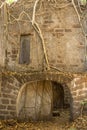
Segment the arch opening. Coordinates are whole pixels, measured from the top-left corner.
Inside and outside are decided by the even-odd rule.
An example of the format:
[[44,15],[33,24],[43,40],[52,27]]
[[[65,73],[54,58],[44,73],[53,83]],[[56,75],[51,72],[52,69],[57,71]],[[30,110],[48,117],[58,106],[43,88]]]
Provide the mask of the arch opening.
[[63,114],[67,115],[69,119],[70,117],[70,102],[71,98],[69,89],[68,88],[65,84],[61,84],[56,82],[52,82],[52,87],[53,97],[53,101],[52,105],[53,105],[52,109],[52,113],[53,117],[62,116],[60,117],[65,116]]
[[48,81],[37,81],[29,83],[28,83],[23,86],[19,92],[17,100],[17,115],[18,119],[23,121],[27,120],[29,121],[34,120],[32,121],[43,120],[48,120],[54,118],[55,116],[57,117],[61,117],[64,112],[66,113],[66,110],[68,110],[68,114],[69,114],[70,104],[70,99],[69,101],[70,95],[70,93],[67,86],[65,84],[61,84],[56,82]]

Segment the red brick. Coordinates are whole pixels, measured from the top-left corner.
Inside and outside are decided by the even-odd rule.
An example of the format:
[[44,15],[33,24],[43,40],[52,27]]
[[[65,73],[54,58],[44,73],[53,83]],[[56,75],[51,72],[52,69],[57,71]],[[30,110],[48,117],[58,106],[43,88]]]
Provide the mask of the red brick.
[[16,104],[16,101],[15,100],[11,100],[11,104]]
[[0,105],[0,109],[5,109],[7,107],[4,105]]
[[9,114],[9,112],[7,111],[0,110],[0,114]]
[[16,116],[16,112],[11,111],[10,114],[14,116]]
[[12,57],[13,59],[17,57],[17,55],[11,55],[11,59]]
[[9,100],[7,99],[2,99],[1,102],[2,100],[2,104],[9,104]]
[[54,29],[55,32],[64,32],[64,29],[58,29],[60,28],[56,29],[58,28]]
[[47,20],[43,22],[46,24],[47,23],[48,24],[49,23],[53,23],[53,21],[51,21]]
[[1,88],[1,91],[5,93],[8,93],[8,95],[11,91],[11,89],[6,88],[2,87],[4,88]]
[[7,93],[3,94],[3,97],[8,98],[13,98],[11,99],[15,98],[14,95],[6,94]]
[[14,50],[16,49],[12,50],[12,54],[17,54],[18,52],[18,50]]
[[79,91],[78,93],[80,96],[86,93],[83,91]]
[[85,45],[78,45],[77,48],[85,48]]
[[78,80],[74,83],[78,84],[82,84],[83,82],[87,82],[87,78],[82,78]]
[[77,96],[77,92],[75,91],[71,93],[75,96],[76,94]]
[[81,28],[80,24],[75,24],[71,27],[76,28]]
[[55,33],[55,35],[58,39],[59,38],[63,36],[65,35],[62,33]]
[[72,30],[70,29],[65,29],[65,32],[72,32]]
[[16,107],[14,106],[8,106],[7,109],[10,110],[16,110]]

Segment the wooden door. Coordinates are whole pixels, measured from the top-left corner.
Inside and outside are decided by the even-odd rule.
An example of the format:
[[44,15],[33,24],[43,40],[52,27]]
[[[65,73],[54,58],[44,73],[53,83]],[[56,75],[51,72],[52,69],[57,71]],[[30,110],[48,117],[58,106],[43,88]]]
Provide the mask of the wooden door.
[[52,87],[51,82],[47,81],[36,81],[38,82],[34,82],[26,85],[25,89],[23,90],[24,92],[25,93],[23,98],[21,98],[22,96],[21,94],[20,101],[21,104],[22,102],[22,105],[20,104],[22,106],[20,110],[22,110],[19,113],[19,117],[24,119],[25,120],[40,120],[49,119],[51,117],[52,109],[51,111],[52,107]]

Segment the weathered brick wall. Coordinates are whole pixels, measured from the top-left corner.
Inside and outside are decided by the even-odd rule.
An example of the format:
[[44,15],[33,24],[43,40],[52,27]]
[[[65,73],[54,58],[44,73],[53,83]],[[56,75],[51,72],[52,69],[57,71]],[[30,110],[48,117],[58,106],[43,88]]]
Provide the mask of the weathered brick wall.
[[[73,96],[73,109],[74,111],[73,112],[74,116],[79,115],[81,112],[81,103],[85,100],[87,100],[87,78],[85,77],[80,76],[80,77],[75,78],[71,83],[71,86],[73,86],[71,89],[71,93]],[[86,111],[87,113],[87,109],[86,107]]]
[[[38,24],[40,27],[43,37],[45,43],[47,56],[48,57],[49,65],[57,68],[60,70],[77,72],[81,71],[85,71],[86,66],[85,65],[85,44],[84,37],[82,33],[82,30],[80,25],[75,11],[72,5],[65,8],[60,9],[58,8],[55,9],[54,4],[48,2],[44,0],[40,7],[38,2],[38,5],[36,11],[36,20]],[[25,1],[20,0],[15,6],[11,7],[12,8],[7,7],[8,13],[8,15],[5,19],[4,14],[7,14],[7,12],[1,13],[0,22],[0,57],[0,65],[5,67],[10,70],[17,71],[28,71],[26,72],[35,71],[43,71],[45,67],[46,69],[45,63],[41,40],[31,23],[33,8],[32,8],[34,4],[33,2]],[[45,80],[54,81],[58,82],[69,87],[66,89],[65,87],[64,90],[66,94],[65,101],[70,102],[71,117],[74,118],[80,114],[81,102],[85,99],[87,99],[87,79],[84,75],[83,77],[77,75],[71,79],[70,79],[68,74],[64,76],[61,74],[59,75],[55,70],[55,73],[51,72],[47,73],[33,73],[28,75],[25,73],[18,73],[18,75],[9,76],[9,74],[5,75],[6,76],[2,75],[0,82],[0,119],[15,118],[16,118],[17,114],[16,105],[17,98],[20,91],[20,88],[27,82],[40,80],[41,81]],[[25,34],[29,34],[30,40],[30,64],[28,65],[23,65],[19,64],[20,42],[20,36]],[[21,15],[20,14],[20,13],[24,10],[31,17],[27,17],[25,13]],[[18,21],[14,18],[18,18],[19,14],[20,18]],[[58,4],[62,4],[60,0],[58,0]],[[68,2],[64,1],[64,5],[68,4],[66,3]],[[71,96],[70,96],[68,101],[68,98],[69,92]],[[22,6],[21,2],[24,2]],[[7,34],[6,32],[7,29]],[[68,93],[67,92],[69,89]]]
[[[47,51],[49,61],[50,65],[55,66],[59,69],[69,71],[80,71],[84,70],[85,56],[85,52],[84,39],[83,37],[81,28],[79,23],[78,20],[77,16],[73,7],[71,7],[71,6],[64,9],[56,10],[58,9],[51,11],[51,9],[46,5],[44,6],[47,7],[43,10],[45,10],[45,14],[43,14],[43,24],[40,23],[38,18],[38,23],[42,24],[41,25],[41,26],[45,40],[45,43]],[[57,15],[56,13],[57,11]],[[45,28],[44,26],[45,24]],[[80,52],[82,53],[79,53]]]
[[66,84],[68,86],[67,90],[68,88],[68,93],[70,93],[70,113],[71,119],[74,118],[75,118],[80,114],[81,106],[81,102],[86,99],[87,99],[87,87],[86,85],[87,79],[86,77],[82,78],[81,76],[75,76],[74,79],[69,79],[68,77],[64,77],[60,74],[56,73],[57,74],[53,73],[55,74],[49,73],[35,73],[37,74],[32,75],[34,74],[29,75],[31,74],[25,76],[21,75],[17,76],[16,75],[12,76],[8,76],[8,78],[6,75],[2,75],[1,89],[0,100],[1,104],[0,102],[0,119],[16,118],[17,116],[17,99],[21,89],[24,84],[29,82],[32,81],[41,81],[46,80],[51,81],[55,81],[62,84]]
[[[48,59],[50,66],[52,66],[56,67],[61,70],[70,71],[76,71],[76,72],[85,70],[85,45],[84,36],[83,36],[81,27],[79,23],[77,15],[73,7],[74,6],[68,6],[64,8],[60,9],[55,7],[54,3],[43,1],[41,5],[40,1],[37,6],[35,18],[41,30],[45,44],[46,51]],[[43,70],[43,67],[46,67],[44,63],[44,54],[43,52],[41,40],[38,34],[35,30],[31,23],[32,16],[33,10],[34,2],[29,2],[25,1],[22,6],[21,2],[23,2],[24,1],[19,1],[16,5],[11,8],[8,7],[7,10],[9,10],[9,13],[7,17],[8,22],[7,26],[8,32],[7,43],[6,48],[7,46],[6,59],[6,67],[9,69],[19,71],[32,71]],[[23,65],[19,64],[20,43],[20,36],[24,34],[29,34],[30,38],[30,63],[27,65]],[[63,0],[65,1],[58,1],[58,5],[67,4],[67,1]],[[21,11],[25,11],[24,13]],[[17,22],[16,19],[18,19],[18,20]],[[20,15],[19,19],[18,18]]]
[[0,95],[1,93],[0,98],[0,119],[15,118],[16,114],[16,101],[18,90],[19,83],[15,78],[11,77],[9,77],[9,79],[5,77],[2,77],[1,87],[1,91]]

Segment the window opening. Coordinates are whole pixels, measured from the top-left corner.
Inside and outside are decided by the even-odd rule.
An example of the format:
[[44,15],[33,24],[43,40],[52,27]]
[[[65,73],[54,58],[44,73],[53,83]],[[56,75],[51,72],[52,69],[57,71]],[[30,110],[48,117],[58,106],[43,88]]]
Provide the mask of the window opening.
[[29,64],[30,62],[30,39],[29,35],[22,35],[20,39],[20,53],[19,60],[19,64]]

